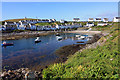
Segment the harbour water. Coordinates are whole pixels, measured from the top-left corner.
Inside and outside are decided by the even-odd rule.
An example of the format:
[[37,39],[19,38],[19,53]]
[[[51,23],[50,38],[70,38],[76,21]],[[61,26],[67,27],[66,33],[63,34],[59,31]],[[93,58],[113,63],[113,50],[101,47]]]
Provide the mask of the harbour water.
[[14,43],[14,45],[12,46],[2,47],[3,64],[3,68],[9,69],[13,68],[14,69],[22,67],[29,67],[33,66],[42,65],[51,64],[51,62],[55,60],[55,59],[59,57],[60,56],[57,56],[54,52],[61,47],[68,45],[77,44],[79,44],[75,42],[79,41],[75,39],[75,35],[77,34],[69,33],[61,33],[60,35],[63,39],[59,41],[57,39],[56,35],[54,34],[43,36],[39,36],[41,40],[41,42],[37,43],[34,42],[34,41],[36,38],[37,37],[33,38],[27,38],[27,39],[25,38],[17,40],[6,40],[6,42],[10,43]]

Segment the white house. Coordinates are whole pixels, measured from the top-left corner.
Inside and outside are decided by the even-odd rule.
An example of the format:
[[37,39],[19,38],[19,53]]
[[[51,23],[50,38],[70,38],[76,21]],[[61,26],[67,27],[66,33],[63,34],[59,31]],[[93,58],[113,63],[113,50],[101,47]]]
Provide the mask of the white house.
[[113,22],[120,22],[120,17],[114,17],[113,20]]
[[93,18],[89,18],[88,21],[89,22],[93,22],[95,20]]
[[47,19],[50,21],[48,22],[53,22],[52,19]]
[[86,25],[86,27],[90,27],[94,26],[94,23],[92,22],[88,22]]
[[19,27],[17,28],[20,30],[30,29],[30,27],[28,23],[23,21],[19,21],[20,23]]
[[60,23],[64,23],[66,21],[62,19],[61,18]]
[[80,21],[80,18],[73,18],[73,21],[78,22]]
[[55,28],[56,26],[56,29],[60,29],[60,25],[56,24]]
[[29,22],[30,29],[32,30],[36,30],[37,29],[35,24],[30,24]]
[[6,30],[13,30],[17,29],[17,25],[13,22],[5,22],[3,25]]
[[97,22],[101,22],[103,20],[100,18],[95,18],[96,23]]
[[106,23],[98,23],[97,26],[105,26],[109,24]]
[[0,24],[0,31],[5,30],[7,29],[3,28],[5,27]]
[[71,23],[73,24],[69,26],[71,26],[71,28],[75,28],[82,27],[81,23],[77,24],[79,23]]
[[56,30],[56,27],[53,27],[52,25],[51,30]]
[[40,31],[38,30],[43,30],[43,26],[37,26],[37,30]]
[[103,18],[103,22],[108,22],[108,18]]
[[56,22],[56,19],[52,19],[53,22]]

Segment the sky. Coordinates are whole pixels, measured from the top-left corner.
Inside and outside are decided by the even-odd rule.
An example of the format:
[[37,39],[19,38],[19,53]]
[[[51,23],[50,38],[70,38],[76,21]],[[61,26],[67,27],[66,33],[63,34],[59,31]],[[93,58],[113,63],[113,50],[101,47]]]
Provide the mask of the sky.
[[53,18],[57,20],[58,20],[62,19],[71,21],[72,19],[78,17],[76,18],[80,18],[81,21],[85,21],[89,19],[87,18],[94,18],[99,17],[103,18],[105,17],[110,19],[111,21],[113,17],[118,16],[118,2],[2,2],[2,20],[10,19],[25,18],[23,17],[32,18],[47,19],[51,19]]

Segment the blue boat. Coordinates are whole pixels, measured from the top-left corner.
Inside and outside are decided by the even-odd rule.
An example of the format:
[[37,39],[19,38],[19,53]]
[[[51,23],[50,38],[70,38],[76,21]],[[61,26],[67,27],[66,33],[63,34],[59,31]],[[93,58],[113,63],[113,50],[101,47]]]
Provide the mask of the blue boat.
[[5,41],[0,45],[3,46],[11,46],[15,44],[11,43],[6,43]]

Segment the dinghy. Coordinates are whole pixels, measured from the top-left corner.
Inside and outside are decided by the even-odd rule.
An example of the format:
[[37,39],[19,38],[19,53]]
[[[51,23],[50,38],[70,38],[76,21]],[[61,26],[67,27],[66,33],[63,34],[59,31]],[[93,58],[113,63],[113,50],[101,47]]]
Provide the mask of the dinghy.
[[35,40],[35,43],[41,42],[40,38],[38,36]]
[[11,43],[6,43],[5,41],[0,45],[5,46],[11,46],[15,44]]

